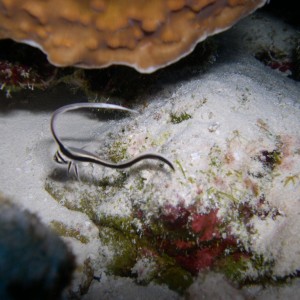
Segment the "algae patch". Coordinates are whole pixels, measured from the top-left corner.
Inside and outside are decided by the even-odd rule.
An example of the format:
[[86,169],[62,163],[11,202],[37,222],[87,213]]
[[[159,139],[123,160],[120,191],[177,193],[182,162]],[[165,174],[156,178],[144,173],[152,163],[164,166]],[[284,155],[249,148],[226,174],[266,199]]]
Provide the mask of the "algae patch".
[[131,238],[125,235],[121,232],[113,228],[101,226],[101,229],[99,234],[102,242],[110,248],[111,248],[113,253],[113,257],[109,263],[108,262],[107,268],[108,272],[114,275],[121,276],[131,276],[131,270],[134,265],[136,260],[137,250],[136,246]]
[[54,220],[50,222],[52,229],[59,235],[63,237],[69,237],[74,238],[84,244],[87,244],[89,241],[89,239],[80,233],[80,231],[76,229],[67,226],[63,223],[58,221],[54,221]]
[[108,155],[111,161],[115,163],[117,163],[121,161],[126,158],[127,158],[127,144],[121,141],[116,140],[111,146],[108,152]]
[[159,240],[152,236],[148,236],[144,231],[140,231],[138,220],[134,217],[127,218],[111,217],[102,216],[100,219],[100,237],[102,242],[109,247],[113,249],[114,254],[112,259],[108,264],[107,268],[110,273],[119,276],[126,276],[135,278],[139,284],[147,284],[152,281],[160,284],[164,284],[168,285],[170,289],[174,290],[180,293],[184,292],[193,281],[192,275],[187,271],[180,267],[174,259],[165,253],[160,251],[157,244]]
[[175,113],[171,113],[170,116],[170,120],[172,124],[178,124],[184,121],[188,120],[192,118],[192,116],[186,112],[183,112],[179,114]]

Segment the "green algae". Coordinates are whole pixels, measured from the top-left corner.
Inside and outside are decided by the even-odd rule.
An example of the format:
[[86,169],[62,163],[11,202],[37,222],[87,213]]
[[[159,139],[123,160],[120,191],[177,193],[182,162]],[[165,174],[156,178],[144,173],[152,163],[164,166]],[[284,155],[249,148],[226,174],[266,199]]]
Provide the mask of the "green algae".
[[58,221],[54,221],[54,220],[50,222],[52,229],[59,235],[63,237],[69,237],[74,238],[84,244],[87,244],[89,241],[89,239],[85,236],[81,234],[79,230],[72,228],[71,228],[67,226],[63,223]]
[[[274,267],[274,261],[271,259],[267,260],[264,256],[251,253],[245,253],[239,257],[235,257],[228,255],[218,262],[217,269],[222,273],[230,280],[234,283],[240,286],[257,283],[265,285],[266,284],[272,284],[278,281],[284,281],[284,278],[274,278],[272,270]],[[250,274],[247,272],[250,268],[251,270]]]
[[111,146],[108,152],[108,154],[109,158],[112,162],[117,163],[127,158],[127,144],[121,141],[117,140]]
[[82,212],[86,214],[93,222],[96,222],[98,218],[97,216],[96,205],[95,205],[97,200],[94,200],[94,201],[88,197],[82,197],[80,200],[79,205],[75,205],[72,207],[69,206],[68,208],[73,210]]
[[236,204],[241,202],[240,201],[238,198],[234,197],[235,196],[231,193],[228,193],[217,190],[216,189],[215,194],[218,199],[226,199],[230,200],[234,203]]
[[[138,176],[135,180],[135,188],[140,191],[144,190],[145,186],[145,183],[146,179],[144,177],[140,176]],[[133,185],[132,188],[133,190]]]
[[111,274],[119,276],[127,276],[132,277],[131,271],[136,261],[137,253],[137,249],[136,244],[132,241],[134,241],[129,235],[129,237],[121,231],[113,228],[101,226],[99,235],[102,242],[109,247],[113,249],[113,257],[107,266],[107,269]]
[[300,174],[295,174],[285,177],[284,181],[283,182],[284,187],[289,186],[287,185],[291,185],[295,186],[300,180]]
[[64,196],[65,192],[63,191],[61,191],[55,188],[54,187],[52,182],[48,180],[46,180],[45,185],[45,189],[52,198],[59,202],[62,199],[64,199]]
[[[134,217],[129,217],[127,218],[115,216],[100,216],[100,237],[102,242],[113,249],[114,257],[108,265],[108,271],[112,274],[120,276],[125,276],[134,277],[132,269],[140,257],[142,249],[147,249],[147,251],[153,253],[153,260],[156,266],[148,277],[148,279],[139,283],[147,284],[152,281],[153,281],[159,284],[165,284],[169,286],[169,288],[181,293],[192,283],[193,279],[192,275],[187,271],[178,266],[175,260],[166,254],[158,254],[156,244],[158,241],[155,236],[148,237],[148,236],[140,234],[139,229],[135,226]],[[157,234],[161,235],[165,234],[162,228],[157,228]]]
[[111,274],[119,276],[127,276],[132,277],[131,269],[132,269],[137,259],[138,249],[141,243],[140,242],[141,238],[140,238],[136,229],[134,226],[133,217],[123,217],[117,216],[101,215],[99,218],[99,236],[102,242],[106,245],[113,250],[113,257],[109,263],[107,267],[108,270]]
[[215,145],[210,149],[209,156],[210,160],[209,165],[210,167],[220,169],[224,163],[223,158],[222,151],[220,147],[216,145]]
[[111,228],[117,231],[121,231],[124,236],[128,236],[128,238],[131,238],[133,233],[135,232],[134,229],[134,225],[133,218],[131,217],[124,217],[107,215],[101,214],[99,218],[99,225],[103,227]]
[[175,162],[178,166],[180,171],[181,171],[182,175],[183,173],[184,178],[186,178],[186,174],[182,165],[178,159],[176,159]]
[[81,271],[81,272],[86,275],[82,278],[82,281],[79,286],[80,291],[80,295],[84,295],[87,293],[90,286],[94,278],[94,270],[92,266],[92,263],[90,258],[88,258],[84,261],[83,265],[79,266],[78,267],[79,270],[77,271]]
[[157,277],[154,281],[159,284],[165,284],[172,290],[174,290],[181,294],[183,294],[188,287],[193,283],[193,278],[189,272],[175,265],[174,266],[170,266],[163,269],[158,272]]
[[242,283],[245,279],[245,272],[247,271],[249,259],[247,258],[240,257],[239,259],[236,259],[231,256],[227,256],[219,262],[218,267],[220,272],[221,272],[228,278],[232,281],[236,283]]
[[110,188],[115,190],[114,191],[118,190],[124,187],[124,185],[128,177],[127,173],[122,171],[117,171],[117,175],[113,177],[111,177],[107,176],[102,178],[97,181],[96,180],[96,184],[104,190],[106,191]]
[[[170,132],[166,131],[167,132],[163,132],[158,136],[154,137],[152,136],[150,137],[151,141],[151,146],[153,147],[157,147],[162,145],[165,144],[170,137],[171,136]],[[148,139],[150,135],[149,133],[148,137]]]
[[178,124],[182,122],[192,118],[192,116],[186,112],[184,112],[180,114],[172,113],[170,115],[170,120],[172,124]]
[[251,257],[251,260],[252,268],[255,269],[257,273],[256,277],[250,278],[248,278],[248,281],[259,282],[259,283],[270,282],[274,279],[273,275],[274,261],[271,259],[267,259],[262,255],[256,254]]

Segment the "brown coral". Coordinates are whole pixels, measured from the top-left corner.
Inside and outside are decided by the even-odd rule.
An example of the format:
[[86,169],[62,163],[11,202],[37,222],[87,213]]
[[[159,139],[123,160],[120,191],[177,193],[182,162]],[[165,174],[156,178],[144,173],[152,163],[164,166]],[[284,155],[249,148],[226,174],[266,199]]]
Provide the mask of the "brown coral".
[[63,1],[57,0],[0,0],[0,38],[9,38],[38,47],[47,54],[50,62],[59,66],[77,66],[91,68],[95,67],[99,68],[115,64],[127,65],[133,67],[139,71],[148,73],[178,60],[192,51],[197,42],[203,40],[209,35],[225,30],[241,18],[264,4],[267,0],[154,0],[150,1],[138,0],[89,0],[83,1],[67,0]]

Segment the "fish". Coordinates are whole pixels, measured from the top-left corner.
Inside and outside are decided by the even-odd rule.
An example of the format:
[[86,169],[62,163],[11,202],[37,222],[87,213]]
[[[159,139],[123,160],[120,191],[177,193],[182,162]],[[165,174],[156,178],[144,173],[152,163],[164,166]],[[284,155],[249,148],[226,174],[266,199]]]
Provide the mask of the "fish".
[[130,167],[143,160],[150,159],[154,160],[158,160],[168,165],[171,169],[171,170],[175,171],[174,165],[168,159],[163,156],[159,154],[153,153],[144,153],[137,156],[133,158],[119,163],[115,163],[107,161],[102,159],[98,156],[92,153],[81,148],[71,147],[64,144],[58,136],[56,132],[55,123],[59,115],[60,115],[68,111],[81,109],[88,108],[107,109],[118,110],[136,114],[138,113],[137,111],[118,105],[106,103],[91,103],[85,102],[81,103],[75,103],[63,106],[54,111],[51,117],[50,126],[51,132],[54,139],[58,147],[58,149],[54,156],[54,161],[60,164],[68,164],[68,175],[73,167],[77,179],[79,179],[79,174],[77,164],[79,162],[87,162],[97,164],[106,167],[116,169],[125,169]]

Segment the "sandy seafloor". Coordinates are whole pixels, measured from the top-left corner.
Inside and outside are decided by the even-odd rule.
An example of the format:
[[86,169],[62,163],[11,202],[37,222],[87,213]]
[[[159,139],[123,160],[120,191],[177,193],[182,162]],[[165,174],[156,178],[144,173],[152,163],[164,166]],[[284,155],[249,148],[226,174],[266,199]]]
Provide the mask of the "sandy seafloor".
[[[83,212],[64,204],[68,202],[79,208],[78,200],[85,192],[95,203],[93,209],[99,216],[124,217],[130,216],[133,207],[140,206],[146,214],[145,223],[167,204],[173,207],[182,202],[186,207],[194,205],[201,194],[201,204],[196,212],[204,214],[217,209],[219,218],[229,222],[231,233],[243,248],[263,257],[267,261],[272,261],[271,273],[274,278],[285,278],[297,273],[300,268],[300,241],[299,237],[300,217],[300,84],[277,70],[272,70],[253,57],[258,48],[273,46],[287,53],[297,32],[286,24],[265,14],[257,13],[242,21],[232,29],[218,36],[219,50],[215,61],[207,70],[192,74],[189,78],[163,82],[148,95],[143,95],[132,107],[140,112],[139,116],[112,120],[105,122],[80,113],[64,115],[59,121],[59,129],[67,141],[104,155],[115,141],[120,145],[126,145],[126,156],[131,157],[145,151],[154,151],[162,154],[174,162],[176,169],[175,173],[155,162],[143,163],[126,171],[126,182],[116,191],[106,190],[106,195],[100,196],[95,183],[97,178],[118,178],[120,173],[97,166],[79,165],[82,182],[66,176],[66,169],[56,165],[52,159],[56,149],[49,127],[50,115],[55,108],[73,101],[87,101],[74,94],[66,87],[45,92],[38,92],[29,99],[16,94],[7,107],[0,106],[0,191],[24,208],[37,214],[45,224],[51,224],[55,221],[77,230],[88,242],[82,243],[82,239],[71,236],[64,238],[76,255],[79,266],[89,259],[95,275],[101,275],[100,281],[93,280],[84,299],[298,299],[300,291],[300,282],[297,277],[280,284],[256,284],[239,288],[232,284],[221,274],[213,272],[202,272],[182,297],[164,285],[151,282],[145,285],[138,285],[134,279],[109,275],[105,265],[113,258],[115,249],[99,239],[99,227]],[[262,212],[251,216],[251,233],[243,223],[233,208],[236,201],[254,208],[260,195],[264,200]],[[262,153],[280,153],[280,160],[266,166],[263,162]],[[78,271],[72,289],[77,291],[84,280]],[[177,124],[171,123],[171,115],[191,117]],[[250,278],[258,277],[258,271],[249,267],[246,272]],[[46,190],[46,186],[59,195],[65,195],[55,200]],[[142,180],[143,187],[136,189],[135,183]],[[147,271],[145,259],[138,262]],[[137,277],[148,275],[138,273]]]

